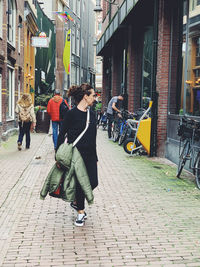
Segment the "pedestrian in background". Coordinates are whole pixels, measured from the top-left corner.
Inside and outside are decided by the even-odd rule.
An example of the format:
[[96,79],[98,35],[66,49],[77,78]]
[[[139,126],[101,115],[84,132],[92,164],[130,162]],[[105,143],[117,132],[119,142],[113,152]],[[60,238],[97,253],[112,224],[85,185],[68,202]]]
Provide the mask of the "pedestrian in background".
[[[82,84],[81,86],[73,86],[69,89],[68,96],[74,98],[76,105],[75,107],[67,112],[64,119],[58,139],[57,149],[64,142],[67,134],[67,142],[70,144],[74,142],[80,134],[85,129],[87,116],[87,109],[92,106],[95,100],[96,96],[94,89],[90,85],[86,84]],[[86,167],[92,189],[98,186],[97,165],[96,140],[96,121],[95,114],[90,108],[90,119],[89,126],[87,130],[78,142],[76,146],[80,153],[82,157]],[[78,213],[75,223],[76,226],[83,226],[84,222],[87,217],[85,210],[85,196],[80,184],[79,184],[77,180],[76,187],[76,202],[71,203],[71,207],[77,211]]]
[[32,99],[30,94],[28,94],[24,93],[21,97],[17,103],[15,111],[18,115],[19,130],[18,141],[17,140],[18,146],[18,150],[21,150],[22,148],[22,144],[24,135],[26,135],[26,149],[29,149],[30,147],[30,131],[33,131],[36,125],[36,118],[34,110],[34,107],[32,103]]
[[47,107],[47,111],[51,118],[52,124],[53,133],[53,137],[54,149],[56,149],[57,143],[58,134],[60,130],[62,120],[64,119],[62,118],[61,117],[60,112],[60,108],[63,102],[68,108],[69,110],[69,106],[66,100],[63,99],[60,94],[60,90],[58,89],[56,89],[54,95],[49,101]]
[[112,124],[114,120],[114,115],[117,113],[119,116],[121,112],[118,107],[120,101],[123,101],[124,97],[124,95],[122,94],[118,95],[120,96],[116,96],[112,97],[108,104],[107,110],[108,126],[108,138],[111,139],[111,132]]

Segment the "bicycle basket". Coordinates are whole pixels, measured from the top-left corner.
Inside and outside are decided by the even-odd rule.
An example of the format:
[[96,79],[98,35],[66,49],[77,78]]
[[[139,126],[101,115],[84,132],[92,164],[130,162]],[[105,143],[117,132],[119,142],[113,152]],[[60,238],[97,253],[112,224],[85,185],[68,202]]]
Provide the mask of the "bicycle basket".
[[193,129],[191,127],[187,126],[184,124],[180,124],[178,127],[177,135],[181,137],[183,139],[190,138],[192,137]]

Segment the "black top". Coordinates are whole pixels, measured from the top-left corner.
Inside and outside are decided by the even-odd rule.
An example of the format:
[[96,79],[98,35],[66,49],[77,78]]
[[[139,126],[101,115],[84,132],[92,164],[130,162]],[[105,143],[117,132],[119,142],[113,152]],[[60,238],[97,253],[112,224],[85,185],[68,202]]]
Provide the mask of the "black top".
[[[80,110],[76,107],[74,107],[74,108],[66,112],[58,138],[57,143],[57,150],[62,143],[64,143],[65,138],[67,135],[67,142],[69,143],[73,143],[76,139],[86,127],[87,113]],[[96,120],[94,112],[93,113],[90,109],[90,119],[89,126],[87,130],[81,138],[76,145],[77,148],[81,154],[83,158],[88,157],[95,157],[97,161],[96,146]]]

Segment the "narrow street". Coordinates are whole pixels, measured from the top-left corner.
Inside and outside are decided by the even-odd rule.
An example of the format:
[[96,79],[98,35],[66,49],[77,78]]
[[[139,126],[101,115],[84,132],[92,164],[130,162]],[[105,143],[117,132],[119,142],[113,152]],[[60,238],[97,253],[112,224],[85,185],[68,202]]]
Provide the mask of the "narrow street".
[[175,178],[176,168],[159,163],[146,157],[130,157],[118,145],[107,139],[107,132],[98,129],[98,153],[99,187],[94,191],[95,197],[95,204],[86,207],[88,218],[84,227],[77,228],[73,224],[76,213],[70,209],[69,204],[61,200],[47,196],[44,201],[40,200],[39,193],[47,174],[54,162],[54,154],[52,137],[44,134],[32,134],[31,150],[16,151],[16,137],[12,137],[8,143],[0,147],[0,184],[1,188],[0,201],[0,267],[26,267],[39,266],[48,267],[75,266],[79,267],[90,266],[114,267],[122,266],[200,266],[200,192],[196,187],[193,180],[186,179],[180,180]]

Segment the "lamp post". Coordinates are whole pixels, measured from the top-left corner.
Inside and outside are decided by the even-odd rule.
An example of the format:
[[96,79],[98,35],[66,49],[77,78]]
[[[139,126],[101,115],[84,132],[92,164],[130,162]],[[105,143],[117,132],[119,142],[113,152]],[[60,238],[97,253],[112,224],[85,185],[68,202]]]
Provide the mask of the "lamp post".
[[96,0],[96,8],[95,6],[94,11],[98,13],[102,12],[101,4],[101,0]]
[[[101,5],[101,0],[96,0],[96,8],[95,6],[94,11],[98,13],[103,11]],[[106,2],[110,4],[111,6],[111,4],[116,5],[120,4],[115,2],[117,1],[115,0],[103,0]]]

